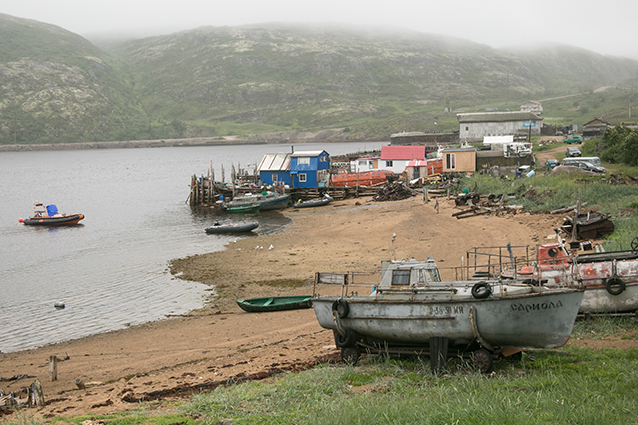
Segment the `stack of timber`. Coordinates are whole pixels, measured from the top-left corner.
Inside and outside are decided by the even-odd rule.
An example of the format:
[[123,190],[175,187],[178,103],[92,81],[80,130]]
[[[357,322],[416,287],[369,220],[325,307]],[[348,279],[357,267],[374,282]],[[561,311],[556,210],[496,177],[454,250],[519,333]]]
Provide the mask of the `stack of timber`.
[[458,195],[455,201],[456,206],[468,206],[465,208],[452,214],[452,216],[459,219],[482,215],[493,213],[497,215],[502,212],[516,212],[525,208],[521,205],[505,205],[504,195],[494,195],[482,196],[475,192],[470,192],[470,193]]

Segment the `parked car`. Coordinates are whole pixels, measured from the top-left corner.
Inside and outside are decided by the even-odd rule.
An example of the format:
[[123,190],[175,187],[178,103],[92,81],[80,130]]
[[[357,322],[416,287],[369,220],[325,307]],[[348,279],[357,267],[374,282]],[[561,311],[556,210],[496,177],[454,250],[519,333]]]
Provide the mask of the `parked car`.
[[571,135],[573,136],[568,136],[563,142],[567,144],[579,144],[583,142],[583,138],[581,136],[577,135]]
[[548,172],[559,165],[559,161],[555,159],[550,159],[549,161],[548,159],[546,163],[547,167]]
[[578,167],[583,170],[590,172],[597,173],[602,173],[607,172],[605,168],[601,166],[597,166],[592,164],[588,162],[583,162],[578,164]]
[[581,151],[576,147],[568,147],[565,153],[566,157],[580,157],[581,155]]

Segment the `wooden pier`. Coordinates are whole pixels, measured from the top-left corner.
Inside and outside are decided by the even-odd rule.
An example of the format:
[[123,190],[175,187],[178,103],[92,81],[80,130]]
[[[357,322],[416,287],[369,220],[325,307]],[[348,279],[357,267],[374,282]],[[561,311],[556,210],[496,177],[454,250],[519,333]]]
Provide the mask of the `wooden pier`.
[[[260,189],[256,188],[244,187],[235,188],[219,182],[215,182],[208,176],[202,176],[198,177],[194,175],[191,177],[190,190],[188,198],[188,203],[192,206],[200,206],[209,207],[214,205],[220,199],[220,195],[225,199],[231,199],[236,195],[252,192]],[[368,187],[362,186],[355,186],[353,187],[335,187],[313,188],[295,188],[287,189],[291,196],[291,202],[303,201],[307,200],[321,198],[325,193],[337,200],[341,199],[372,196],[376,195],[381,186]]]

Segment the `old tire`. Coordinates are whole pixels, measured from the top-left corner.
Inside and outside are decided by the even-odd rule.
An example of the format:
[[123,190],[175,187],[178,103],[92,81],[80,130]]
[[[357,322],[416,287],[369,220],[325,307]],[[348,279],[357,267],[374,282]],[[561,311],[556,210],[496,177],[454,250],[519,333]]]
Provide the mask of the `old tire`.
[[347,317],[349,313],[349,307],[348,302],[342,299],[338,299],[333,303],[332,308],[333,311],[337,311],[338,316],[343,319]]
[[485,349],[482,348],[475,351],[472,356],[472,363],[473,367],[482,373],[487,373],[491,372],[493,366],[493,362],[492,355]]
[[352,365],[356,364],[360,360],[361,353],[358,347],[355,346],[351,347],[345,347],[341,349],[341,358],[344,363]]
[[624,291],[626,286],[625,284],[622,280],[617,277],[614,277],[606,281],[606,289],[609,294],[614,295],[614,296],[619,295]]
[[355,344],[357,337],[355,332],[351,330],[346,330],[346,335],[342,336],[339,332],[335,332],[335,345],[340,348],[353,347]]
[[492,291],[491,287],[486,283],[484,282],[480,282],[478,283],[477,283],[472,287],[471,292],[472,296],[476,299],[483,299],[488,297],[491,295]]

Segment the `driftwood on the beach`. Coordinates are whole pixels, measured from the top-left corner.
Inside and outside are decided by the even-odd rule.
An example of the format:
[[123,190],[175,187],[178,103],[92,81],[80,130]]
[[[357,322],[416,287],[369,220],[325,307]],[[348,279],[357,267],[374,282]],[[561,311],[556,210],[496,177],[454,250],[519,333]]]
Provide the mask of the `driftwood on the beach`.
[[[43,390],[40,382],[37,378],[30,386],[22,390],[20,394],[15,394],[12,392],[6,395],[0,395],[0,410],[12,410],[24,407],[40,407],[45,406],[45,402]],[[0,394],[2,394],[1,390]]]

